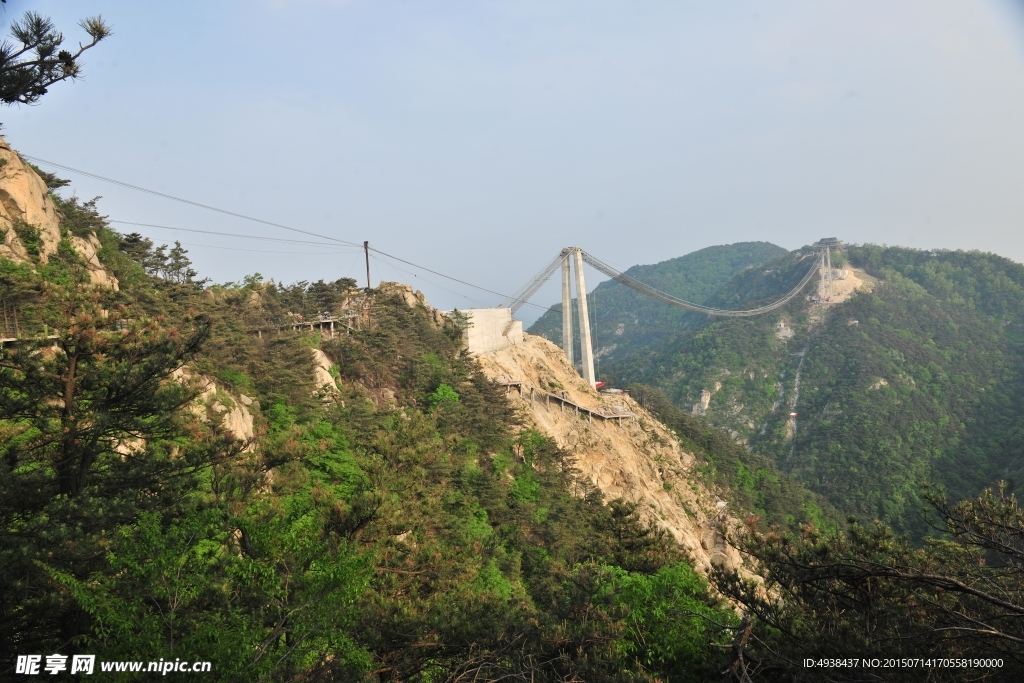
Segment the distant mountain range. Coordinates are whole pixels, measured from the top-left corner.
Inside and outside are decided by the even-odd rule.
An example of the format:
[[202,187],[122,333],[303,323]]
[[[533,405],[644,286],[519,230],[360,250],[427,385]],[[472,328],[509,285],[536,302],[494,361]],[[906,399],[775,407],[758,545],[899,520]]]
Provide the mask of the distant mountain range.
[[[1012,491],[1024,476],[1024,266],[994,254],[858,246],[838,255],[838,265],[849,268],[849,279],[837,282],[838,297],[824,307],[800,297],[777,311],[756,318],[710,319],[677,311],[610,282],[596,288],[597,334],[602,376],[621,384],[637,381],[663,390],[678,407],[729,431],[735,440],[766,456],[846,513],[883,520],[917,536],[927,529],[918,511],[922,483],[929,482],[948,488],[952,499],[972,495],[1002,479]],[[716,247],[650,266],[634,267],[628,274],[678,296],[726,308],[748,307],[784,294],[805,272],[814,253],[808,248],[787,253],[770,244],[748,243]],[[560,310],[552,309],[530,329],[558,341]]]

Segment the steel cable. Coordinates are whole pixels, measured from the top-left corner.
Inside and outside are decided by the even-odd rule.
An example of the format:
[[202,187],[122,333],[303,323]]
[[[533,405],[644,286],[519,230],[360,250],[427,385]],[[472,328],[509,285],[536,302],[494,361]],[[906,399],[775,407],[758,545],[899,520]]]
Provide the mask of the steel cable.
[[813,278],[822,261],[820,254],[810,269],[797,286],[779,300],[758,308],[746,310],[735,310],[719,309],[685,301],[656,289],[620,272],[583,250],[582,255],[584,260],[593,267],[620,283],[645,295],[678,308],[712,316],[731,317],[749,317],[763,314],[781,307],[797,296]]

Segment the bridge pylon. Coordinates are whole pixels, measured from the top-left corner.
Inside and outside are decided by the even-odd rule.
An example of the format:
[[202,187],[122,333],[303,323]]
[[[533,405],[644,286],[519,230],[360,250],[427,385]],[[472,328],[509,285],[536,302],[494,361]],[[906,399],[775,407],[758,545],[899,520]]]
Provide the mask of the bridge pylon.
[[575,271],[577,305],[581,347],[581,374],[591,387],[596,387],[596,382],[587,297],[583,267],[582,250],[578,247],[570,247],[562,250],[562,291],[563,339],[562,347],[568,361],[574,365],[573,354],[572,301],[570,287],[570,261],[572,261]]
[[561,267],[562,283],[562,348],[570,365],[574,365],[573,354],[572,302],[571,289],[570,255],[563,250]]
[[819,251],[821,261],[820,266],[820,277],[818,291],[819,300],[822,302],[830,302],[833,296],[833,271],[831,263],[831,252],[833,249],[838,250],[842,250],[844,246],[843,242],[837,238],[832,237],[821,239],[812,246]]

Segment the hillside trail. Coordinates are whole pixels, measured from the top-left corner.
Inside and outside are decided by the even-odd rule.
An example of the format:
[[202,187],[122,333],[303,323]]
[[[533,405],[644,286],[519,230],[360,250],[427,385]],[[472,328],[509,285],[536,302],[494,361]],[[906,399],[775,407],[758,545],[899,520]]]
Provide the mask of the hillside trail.
[[[642,517],[669,531],[680,545],[688,551],[698,571],[708,574],[713,563],[739,569],[743,562],[738,552],[727,544],[718,529],[724,521],[727,527],[739,529],[739,521],[729,514],[727,506],[696,472],[697,460],[683,449],[674,433],[624,393],[602,394],[591,388],[568,362],[561,349],[542,337],[524,334],[522,344],[476,356],[488,378],[507,386],[510,400],[521,411],[527,425],[553,438],[559,446],[570,453],[583,476],[601,490],[607,499],[621,498],[638,504]],[[601,419],[587,412],[609,415],[632,414],[625,419]],[[556,400],[546,400],[542,391],[564,398],[572,404]],[[572,403],[585,409],[577,412]]]

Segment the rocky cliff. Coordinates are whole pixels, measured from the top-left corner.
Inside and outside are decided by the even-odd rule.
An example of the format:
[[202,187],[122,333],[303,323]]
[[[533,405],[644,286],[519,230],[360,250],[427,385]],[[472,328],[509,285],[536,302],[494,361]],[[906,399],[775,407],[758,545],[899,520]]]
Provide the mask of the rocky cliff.
[[[50,196],[46,183],[10,146],[4,139],[0,137],[0,234],[0,256],[18,262],[32,262],[34,256],[44,265],[56,251],[62,239],[60,211]],[[100,263],[97,254],[101,247],[97,237],[93,234],[86,237],[66,236],[71,245],[84,261],[92,283],[117,289],[118,282]],[[32,245],[25,244],[24,234],[35,234]]]
[[[640,503],[642,515],[669,531],[690,554],[698,570],[707,573],[713,563],[737,568],[742,562],[736,550],[726,544],[718,529],[722,522],[734,527],[738,521],[730,516],[724,502],[695,473],[695,457],[684,450],[673,433],[625,394],[602,394],[590,388],[569,363],[560,349],[542,337],[525,334],[523,344],[478,356],[485,372],[492,380],[508,385],[510,398],[521,408],[527,423],[555,439],[558,444],[575,456],[575,464],[609,499],[620,498]],[[632,414],[626,419],[602,419],[584,410],[579,412],[573,405],[608,415]],[[564,396],[567,402],[552,399]]]

